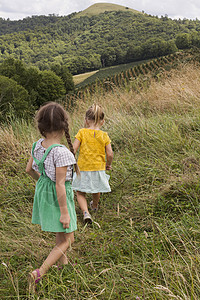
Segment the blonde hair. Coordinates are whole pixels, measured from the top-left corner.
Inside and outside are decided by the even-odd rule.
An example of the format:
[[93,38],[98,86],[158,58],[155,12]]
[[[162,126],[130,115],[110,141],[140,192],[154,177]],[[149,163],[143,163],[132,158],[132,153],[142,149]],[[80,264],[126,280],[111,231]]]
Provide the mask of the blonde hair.
[[90,121],[94,121],[94,125],[100,124],[101,121],[104,120],[104,114],[103,110],[101,106],[96,104],[95,102],[93,105],[89,107],[90,108],[86,111],[85,118],[85,119]]

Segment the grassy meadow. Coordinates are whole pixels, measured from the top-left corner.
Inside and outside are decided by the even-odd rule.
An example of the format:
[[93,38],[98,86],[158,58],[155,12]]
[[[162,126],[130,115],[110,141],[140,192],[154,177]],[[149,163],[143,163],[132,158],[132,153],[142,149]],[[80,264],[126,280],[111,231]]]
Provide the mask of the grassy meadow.
[[77,18],[86,16],[91,17],[89,16],[97,15],[103,13],[107,11],[127,11],[137,14],[135,13],[139,14],[142,13],[138,11],[130,8],[115,4],[109,3],[95,3],[88,8],[84,10],[79,12],[75,17]]
[[51,300],[64,299],[104,299],[108,300],[127,299],[145,300],[150,299],[159,299],[196,300],[200,299],[200,222],[199,213],[200,179],[200,67],[194,64],[186,64],[181,67],[165,73],[157,80],[151,79],[151,84],[146,87],[138,86],[137,90],[116,88],[114,92],[102,95],[98,92],[84,102],[80,99],[78,106],[70,109],[70,129],[72,138],[83,124],[84,114],[90,103],[97,102],[104,107],[106,117],[103,129],[109,133],[114,151],[113,169],[109,173],[112,192],[101,196],[100,209],[93,217],[95,221],[91,226],[84,226],[80,210],[77,205],[78,230],[75,234],[75,242],[68,252],[69,264],[60,271],[53,267],[42,279],[35,294],[29,292],[27,281],[28,273],[39,266],[54,245],[54,234],[42,232],[39,227],[31,224],[31,215],[35,183],[25,172],[25,168],[32,144],[39,136],[32,122],[17,120],[12,116],[0,129],[0,238],[1,242],[0,287],[1,299],[47,299]]

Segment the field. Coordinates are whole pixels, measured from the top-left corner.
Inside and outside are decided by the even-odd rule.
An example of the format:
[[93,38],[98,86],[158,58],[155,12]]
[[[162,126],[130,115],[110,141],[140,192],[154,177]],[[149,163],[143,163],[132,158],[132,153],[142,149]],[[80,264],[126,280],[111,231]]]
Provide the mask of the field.
[[121,72],[125,71],[143,63],[147,62],[149,60],[144,60],[146,61],[131,62],[133,63],[123,64],[119,65],[105,68],[103,68],[97,71],[89,72],[78,75],[73,76],[73,78],[76,88],[80,88],[92,83],[93,83],[97,80],[101,80],[105,79],[110,76],[112,76]]
[[96,73],[97,72],[99,71],[93,71],[91,72],[84,73],[82,74],[74,75],[73,78],[74,84],[77,85],[84,81],[89,77],[90,77]]
[[0,283],[1,299],[71,299],[104,299],[108,300],[129,299],[145,300],[149,299],[166,300],[178,299],[176,300],[200,299],[200,228],[199,207],[200,185],[199,181],[200,169],[200,69],[198,64],[186,63],[151,80],[149,85],[133,89],[116,89],[112,92],[103,94],[97,92],[84,101],[80,99],[77,106],[70,108],[70,129],[72,138],[83,125],[85,111],[91,103],[96,102],[104,106],[106,119],[103,129],[108,132],[111,138],[114,155],[113,169],[109,173],[112,192],[101,196],[100,209],[94,216],[95,224],[88,226],[83,224],[80,210],[76,202],[78,229],[75,235],[75,241],[68,253],[70,263],[61,270],[54,267],[44,276],[35,294],[29,291],[27,281],[28,273],[39,266],[54,245],[54,234],[41,232],[40,228],[31,224],[31,214],[35,183],[25,172],[25,168],[32,144],[39,136],[32,121],[17,120],[11,115],[9,119],[0,129],[0,211],[0,230],[1,248]]

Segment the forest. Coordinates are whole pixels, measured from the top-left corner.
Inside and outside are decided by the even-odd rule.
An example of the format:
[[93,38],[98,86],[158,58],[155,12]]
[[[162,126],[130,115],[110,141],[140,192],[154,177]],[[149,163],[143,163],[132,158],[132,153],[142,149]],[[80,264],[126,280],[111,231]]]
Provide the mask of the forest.
[[79,17],[79,13],[74,13],[70,15],[61,17],[56,15],[30,17],[17,21],[12,21],[0,18],[0,63],[9,57],[23,61],[29,67],[35,66],[41,71],[55,69],[55,65],[66,66],[72,75],[99,69],[100,68],[141,60],[152,58],[174,53],[180,49],[187,49],[193,46],[200,47],[200,22],[198,19],[194,20],[183,19],[173,20],[166,15],[161,17],[153,16],[142,13],[135,13],[128,11],[110,11],[89,17],[84,15]]
[[74,84],[72,76],[68,69],[64,66],[56,65],[52,66],[51,70],[42,70],[42,71],[35,67],[27,67],[22,61],[11,58],[7,58],[0,65],[0,122],[4,120],[12,113],[14,113],[16,117],[22,117],[27,118],[31,116],[38,107],[47,101],[56,101],[65,99],[65,95],[70,91],[74,91]]

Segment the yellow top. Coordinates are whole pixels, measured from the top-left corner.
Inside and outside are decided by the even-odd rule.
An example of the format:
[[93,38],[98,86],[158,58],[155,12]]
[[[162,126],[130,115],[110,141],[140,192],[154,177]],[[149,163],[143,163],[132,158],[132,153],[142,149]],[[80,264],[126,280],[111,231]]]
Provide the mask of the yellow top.
[[106,169],[105,150],[105,146],[106,146],[111,143],[111,141],[107,133],[100,130],[96,130],[87,128],[83,128],[81,129],[80,129],[75,137],[81,142],[80,147],[78,161],[78,165],[80,169],[80,171],[97,171],[104,170]]

